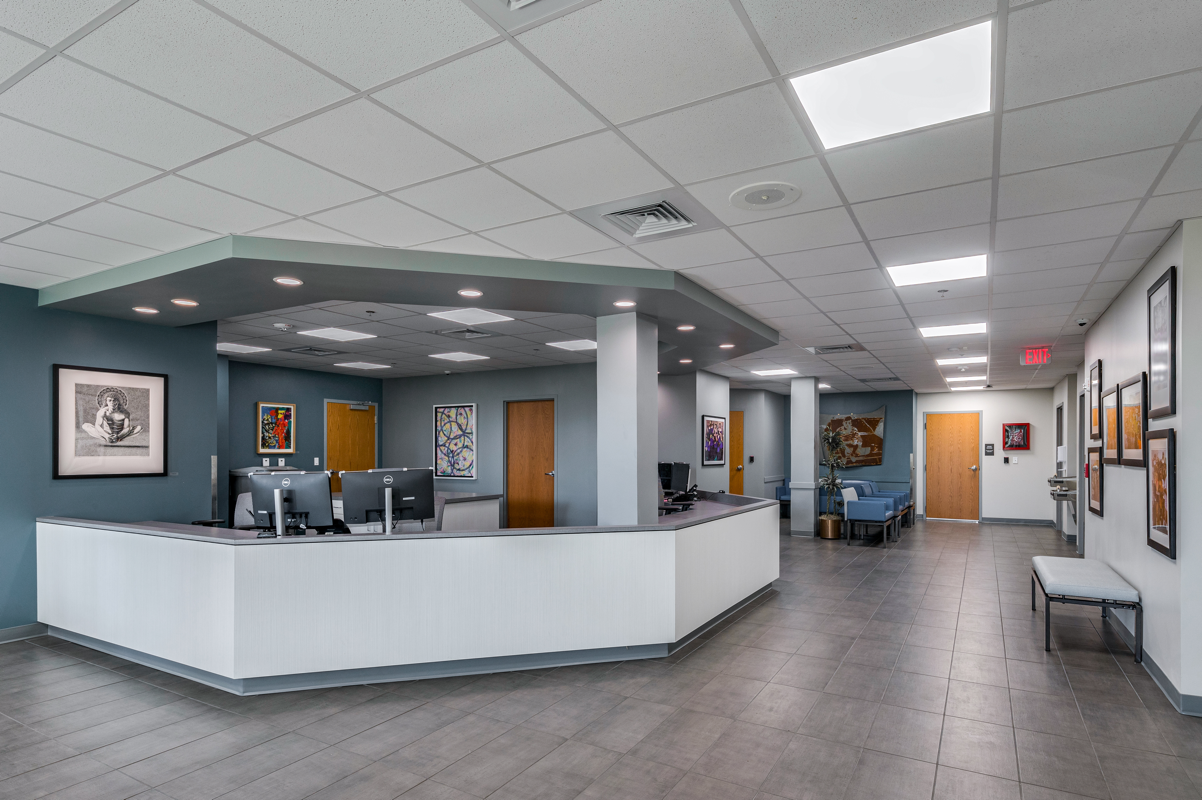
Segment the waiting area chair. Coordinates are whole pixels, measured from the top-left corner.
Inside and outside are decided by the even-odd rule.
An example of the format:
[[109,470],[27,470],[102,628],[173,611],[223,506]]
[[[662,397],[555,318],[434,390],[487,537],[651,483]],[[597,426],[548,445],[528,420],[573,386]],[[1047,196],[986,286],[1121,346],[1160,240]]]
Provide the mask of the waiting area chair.
[[789,488],[786,484],[785,486],[781,486],[775,487],[775,497],[781,507],[781,517],[786,518],[790,517],[791,496]]
[[897,515],[892,498],[881,498],[867,497],[860,500],[855,489],[846,487],[842,489],[844,516],[847,527],[847,544],[850,545],[851,540],[858,530],[863,530],[860,538],[866,538],[868,526],[880,526],[883,540],[887,545],[890,527],[896,525]]

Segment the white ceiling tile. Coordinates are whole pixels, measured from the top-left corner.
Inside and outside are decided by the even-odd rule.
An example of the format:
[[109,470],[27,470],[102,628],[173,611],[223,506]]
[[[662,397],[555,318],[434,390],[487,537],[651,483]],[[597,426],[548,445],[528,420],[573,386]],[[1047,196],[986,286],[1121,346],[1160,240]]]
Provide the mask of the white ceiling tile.
[[483,235],[488,239],[537,259],[552,259],[612,248],[615,242],[586,224],[567,215],[557,215],[488,231]]
[[1144,197],[1166,160],[1171,148],[1157,149],[1098,159],[1002,177],[999,184],[998,218],[1002,219],[1046,213],[1123,200]]
[[56,216],[91,201],[87,197],[0,172],[0,212],[41,220]]
[[310,216],[312,220],[376,243],[391,247],[407,247],[422,243],[448,238],[463,233],[458,227],[407,206],[389,197],[375,197]]
[[14,285],[34,289],[40,289],[64,281],[63,277],[44,273],[25,270],[0,265],[0,284]]
[[72,56],[180,104],[249,133],[257,133],[349,95],[347,89],[216,14],[189,0],[141,0],[66,51]]
[[739,305],[749,305],[796,299],[801,297],[787,282],[781,281],[774,282],[731,287],[718,291],[719,295]]
[[556,208],[487,168],[479,168],[393,193],[397,198],[470,230],[477,231],[556,213]]
[[913,331],[913,325],[907,320],[873,320],[864,322],[843,324],[843,327],[847,332],[857,336],[862,333],[868,333],[894,331]]
[[366,99],[361,99],[311,118],[266,137],[268,141],[331,170],[380,190],[393,189],[473,166],[474,161]]
[[683,270],[683,274],[709,288],[718,289],[775,281],[779,280],[780,276],[758,259],[748,259],[722,264],[718,264],[691,269]]
[[845,58],[867,50],[883,47],[996,12],[996,3],[991,0],[743,0],[743,5],[781,72],[790,72]]
[[468,255],[503,257],[522,257],[521,254],[474,234],[451,238],[416,246],[412,249]]
[[862,309],[873,309],[881,307],[899,306],[895,293],[890,289],[881,289],[826,296],[812,299],[813,304],[823,311],[832,312]]
[[987,252],[989,245],[989,225],[977,225],[954,229],[875,240],[872,245],[883,266],[895,266],[976,255]]
[[657,266],[641,256],[624,247],[620,247],[601,251],[566,257],[557,260],[565,262],[650,269],[657,269]]
[[1116,297],[1126,285],[1126,281],[1121,281],[1102,282],[1096,283],[1086,292],[1086,300],[1110,300]]
[[260,142],[251,142],[180,171],[184,176],[243,197],[295,214],[307,214],[369,195],[371,191]]
[[0,237],[4,237],[36,224],[36,221],[21,217],[0,213]]
[[869,238],[876,239],[984,223],[990,220],[992,181],[979,181],[972,183],[921,192],[858,204],[852,210]]
[[1122,261],[1113,261],[1107,264],[1098,275],[1098,282],[1121,281],[1128,281],[1136,275],[1144,264],[1144,259],[1133,259]]
[[113,203],[194,226],[223,233],[240,233],[287,220],[287,214],[241,198],[171,175],[159,179],[113,198]]
[[55,225],[83,232],[107,237],[166,252],[173,251],[216,238],[217,234],[107,203],[101,203],[68,215],[56,221]]
[[836,294],[889,288],[889,284],[879,269],[871,269],[797,279],[790,281],[793,286],[810,298]]
[[668,188],[672,184],[640,155],[611,131],[601,133],[554,146],[498,163],[496,168],[534,192],[569,210],[576,209]]
[[718,229],[695,234],[678,236],[631,246],[634,251],[663,267],[674,269],[681,269],[746,259],[754,255],[725,229]]
[[1167,194],[1193,190],[1202,189],[1202,141],[1192,141],[1184,145],[1167,172],[1156,190],[1156,194]]
[[127,157],[165,168],[173,167],[235,142],[239,134],[60,57],[46,63],[0,96],[0,112]]
[[7,79],[45,52],[43,49],[13,36],[0,31],[0,82]]
[[1045,319],[1063,321],[1066,316],[1074,310],[1074,303],[1060,303],[1002,309],[995,309],[992,314],[992,320],[998,321],[1006,320]]
[[775,318],[786,317],[808,314],[812,314],[818,311],[814,305],[803,299],[799,298],[778,301],[749,304],[743,308],[758,317],[771,320]]
[[794,160],[813,153],[779,88],[772,83],[629,125],[622,129],[640,149],[682,183],[690,183],[721,175],[749,170],[763,165]]
[[1170,227],[1180,220],[1202,216],[1202,189],[1174,194],[1151,197],[1141,210],[1131,228],[1132,232]]
[[[687,190],[722,222],[732,225],[791,215],[841,205],[838,195],[817,158],[807,158],[800,160],[687,186]],[[792,184],[800,189],[802,195],[790,205],[764,211],[754,211],[733,207],[729,199],[737,189],[764,182],[782,182]]]
[[902,302],[908,306],[917,303],[942,299],[949,301],[967,297],[982,296],[989,294],[989,278],[982,277],[899,287],[894,288]]
[[726,3],[697,3],[693,0],[659,0],[652,4],[637,0],[609,0],[587,6],[518,36],[519,41],[572,86],[583,98],[614,122],[622,122],[743,86],[769,77],[767,70],[731,6]]
[[599,129],[604,125],[567,92],[509,43],[502,43],[457,60],[381,91],[375,97],[415,122],[485,161],[490,161]]
[[1070,286],[1057,288],[1006,293],[994,293],[993,298],[993,309],[1073,302],[1080,300],[1084,294],[1085,286]]
[[1087,285],[1098,273],[1098,265],[1085,265],[1081,266],[1045,270],[1007,275],[1000,275],[993,277],[994,290],[1001,293],[1028,290]]
[[862,242],[771,256],[765,260],[783,276],[789,279],[875,268],[876,264],[867,248]]
[[305,219],[295,219],[288,222],[254,231],[251,235],[258,237],[286,239],[304,241],[340,243],[365,245],[370,243],[347,234],[315,223]]
[[1114,243],[1115,237],[1107,237],[1098,239],[1022,249],[994,253],[990,258],[990,269],[993,274],[1006,274],[1089,264],[1097,264],[1104,260]]
[[851,203],[988,178],[992,176],[993,118],[980,118],[844,148],[829,153],[827,157],[834,174]]
[[1005,86],[1005,107],[1012,108],[1202,66],[1202,54],[1190,32],[1202,25],[1202,6],[1189,0],[1148,0],[1134,5],[1124,0],[1058,0],[1017,10],[1009,15]]
[[1087,300],[1079,303],[1076,307],[1078,314],[1087,315],[1099,314],[1107,309],[1112,301],[1108,300]]
[[43,225],[7,239],[7,244],[42,250],[51,253],[97,262],[111,266],[117,266],[158,255],[158,251],[49,225]]
[[1082,240],[1117,235],[1128,221],[1139,201],[1133,201],[1001,221],[997,222],[995,246],[1000,250]]
[[734,228],[735,232],[760,255],[770,255],[850,243],[859,240],[860,236],[845,209],[840,207],[741,225]]
[[1170,232],[1167,228],[1126,234],[1115,249],[1111,259],[1117,261],[1138,258],[1145,258],[1153,254],[1165,240]]
[[0,5],[0,25],[49,46],[56,44],[85,25],[112,5],[114,0],[72,0],[68,2],[46,2],[42,0],[9,0]]
[[1006,174],[1171,144],[1181,137],[1197,109],[1197,98],[1202,95],[1202,72],[1194,72],[1058,101],[1009,112],[1003,114],[1001,173]]
[[495,37],[493,29],[467,6],[454,0],[437,0],[422,2],[396,2],[392,0],[356,0],[352,8],[336,0],[212,0],[212,4],[306,59],[361,89],[365,89],[414,70]]

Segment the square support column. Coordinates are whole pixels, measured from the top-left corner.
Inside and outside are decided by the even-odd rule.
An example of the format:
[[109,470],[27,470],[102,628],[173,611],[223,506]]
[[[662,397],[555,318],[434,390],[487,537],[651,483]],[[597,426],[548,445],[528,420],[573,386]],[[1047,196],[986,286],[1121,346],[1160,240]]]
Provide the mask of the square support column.
[[658,377],[658,326],[655,320],[633,313],[597,317],[597,393],[598,525],[651,525],[658,521]]
[[819,394],[817,377],[792,378],[790,402],[791,451],[790,488],[791,507],[790,514],[790,530],[793,535],[816,535],[817,530],[819,461],[820,457],[819,420]]

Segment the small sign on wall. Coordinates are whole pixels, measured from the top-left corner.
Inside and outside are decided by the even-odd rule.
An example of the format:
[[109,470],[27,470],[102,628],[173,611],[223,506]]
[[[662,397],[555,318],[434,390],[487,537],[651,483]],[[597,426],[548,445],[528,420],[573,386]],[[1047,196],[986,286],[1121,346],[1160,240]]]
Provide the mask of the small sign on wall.
[[985,446],[985,456],[991,456],[995,455],[995,445],[991,443],[987,443]]

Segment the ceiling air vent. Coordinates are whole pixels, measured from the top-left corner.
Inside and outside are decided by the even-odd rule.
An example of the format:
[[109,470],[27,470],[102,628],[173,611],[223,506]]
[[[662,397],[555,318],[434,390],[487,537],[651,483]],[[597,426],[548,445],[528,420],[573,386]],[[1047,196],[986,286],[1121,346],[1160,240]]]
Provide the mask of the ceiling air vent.
[[899,382],[901,379],[895,376],[891,376],[890,377],[872,378],[868,378],[862,379],[865,383],[872,382]]
[[638,238],[671,232],[693,227],[696,223],[665,200],[652,204],[606,214],[605,218],[629,235]]
[[290,352],[312,356],[328,356],[341,354],[341,351],[337,351],[308,346],[294,348],[287,350]]
[[493,335],[489,332],[481,331],[470,328],[461,328],[457,329],[438,331],[440,335],[462,340],[473,340],[483,338],[487,338]]
[[803,349],[812,354],[817,355],[825,355],[865,351],[865,346],[858,344],[851,344],[824,346],[803,347]]

